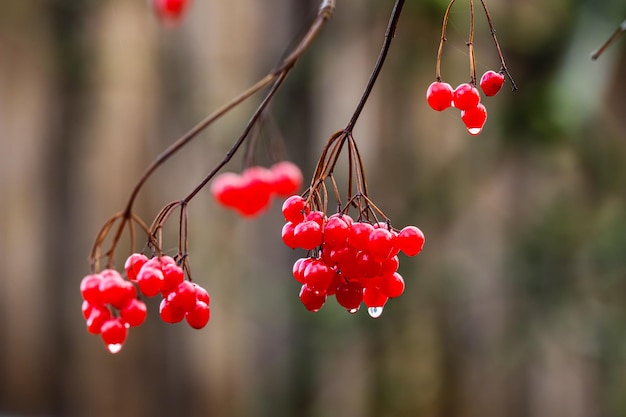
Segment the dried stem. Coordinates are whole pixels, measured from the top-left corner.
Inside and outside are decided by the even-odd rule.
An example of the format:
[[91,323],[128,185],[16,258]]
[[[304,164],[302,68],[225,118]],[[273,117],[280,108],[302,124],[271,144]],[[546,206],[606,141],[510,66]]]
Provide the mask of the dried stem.
[[455,1],[456,0],[451,0],[445,11],[442,27],[442,31],[438,50],[436,64],[436,81],[441,81],[441,62],[443,50],[444,42],[447,41],[446,34],[449,16],[451,8]]
[[474,8],[474,1],[470,0],[470,30],[469,39],[467,43],[469,49],[470,71],[470,83],[474,86],[476,83],[476,69],[475,62],[474,39],[474,27],[475,23]]
[[591,58],[593,60],[597,60],[599,57],[608,47],[612,43],[621,35],[626,31],[626,20],[624,20],[616,30],[597,50],[592,53]]
[[367,101],[380,72],[383,66],[393,38],[394,37],[397,25],[405,0],[396,0],[389,21],[385,35],[383,45],[369,80],[362,96],[356,108],[352,117],[344,130],[351,133]]
[[486,4],[485,0],[481,0],[481,3],[485,12],[488,23],[490,30],[491,35],[494,41],[501,64],[501,71],[504,72],[510,81],[512,86],[512,92],[518,89],[516,84],[508,70],[498,41],[496,36],[496,32],[492,22],[492,20]]

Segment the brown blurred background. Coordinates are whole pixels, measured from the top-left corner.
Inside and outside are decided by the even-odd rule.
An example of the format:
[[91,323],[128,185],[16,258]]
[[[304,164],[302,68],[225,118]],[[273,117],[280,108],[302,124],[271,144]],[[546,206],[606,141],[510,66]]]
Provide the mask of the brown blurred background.
[[[591,417],[626,416],[626,39],[619,39],[596,63],[589,57],[626,16],[624,0],[592,1],[489,0],[490,11],[510,70],[520,89],[512,94],[509,82],[496,97],[484,99],[490,115],[481,136],[468,136],[455,110],[436,114],[426,106],[425,90],[434,79],[435,59],[446,0],[408,0],[387,63],[355,132],[368,172],[370,195],[398,227],[412,223],[423,229],[428,240],[421,256],[400,260],[407,287],[404,296],[389,302],[381,318],[373,320],[363,311],[350,316],[332,300],[316,315],[301,307],[290,264],[304,253],[288,251],[280,241],[281,218],[278,202],[257,221],[245,220],[215,205],[207,190],[189,205],[191,263],[195,279],[211,292],[212,320],[202,332],[162,323],[157,316],[158,301],[150,302],[148,323],[132,330],[121,354],[108,355],[100,339],[85,332],[78,282],[88,272],[87,255],[98,228],[122,205],[147,163],[192,125],[271,69],[312,20],[319,4],[311,0],[195,0],[183,24],[171,30],[158,25],[145,0],[3,0],[0,12],[0,416],[150,417],[195,416]],[[310,176],[326,138],[347,124],[378,53],[392,1],[338,0],[336,15],[295,68],[271,109],[290,156]],[[186,195],[225,154],[259,100],[257,96],[205,132],[159,171],[140,195],[137,210],[148,222],[165,203]],[[454,85],[468,81],[469,2],[457,0],[452,11],[442,66],[444,80]],[[478,74],[500,67],[484,15],[477,1],[476,44]],[[175,221],[164,249],[176,252]],[[227,169],[241,170],[241,159],[236,157]]]

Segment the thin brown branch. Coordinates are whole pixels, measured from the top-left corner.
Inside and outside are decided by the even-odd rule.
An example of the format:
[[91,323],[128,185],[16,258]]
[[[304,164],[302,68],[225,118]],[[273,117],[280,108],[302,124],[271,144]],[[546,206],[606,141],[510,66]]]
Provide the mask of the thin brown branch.
[[626,20],[624,20],[616,30],[597,50],[592,53],[591,58],[593,60],[597,60],[599,57],[608,47],[612,43],[621,35],[626,31]]
[[441,80],[441,62],[443,50],[444,42],[447,41],[446,34],[449,17],[450,12],[451,8],[455,1],[456,0],[451,0],[446,9],[443,20],[441,36],[437,55],[436,66],[436,80],[440,82]]
[[481,0],[482,5],[485,12],[488,23],[490,30],[491,35],[494,41],[501,64],[501,69],[506,75],[511,83],[512,87],[512,91],[518,90],[518,88],[509,71],[506,65],[503,54],[500,47],[499,43],[497,39],[495,29],[489,12],[486,4],[485,0]]

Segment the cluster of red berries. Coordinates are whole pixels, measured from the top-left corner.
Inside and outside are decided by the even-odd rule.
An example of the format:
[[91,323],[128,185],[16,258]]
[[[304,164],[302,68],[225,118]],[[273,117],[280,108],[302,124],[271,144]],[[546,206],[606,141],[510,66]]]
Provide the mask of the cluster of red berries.
[[[478,135],[482,130],[487,118],[487,112],[485,107],[480,101],[480,94],[477,88],[473,85],[469,83],[460,84],[456,89],[453,89],[450,84],[440,81],[435,81],[428,87],[426,95],[427,101],[430,107],[437,111],[443,111],[450,107],[454,107],[461,110],[461,118],[466,127],[468,132],[472,135]],[[504,82],[504,75],[490,70],[483,74],[480,81],[480,86],[483,92],[487,96],[493,96],[500,90]]]
[[189,0],[151,0],[153,10],[158,19],[164,23],[170,25],[178,23],[182,17],[189,4]]
[[134,253],[125,261],[126,281],[116,270],[106,269],[98,273],[85,276],[81,281],[80,289],[83,300],[82,309],[89,333],[100,334],[110,353],[116,353],[120,351],[127,337],[128,329],[142,324],[147,317],[147,308],[144,302],[137,298],[135,283],[144,296],[150,297],[160,294],[164,297],[160,305],[160,316],[166,323],[176,323],[185,319],[190,326],[197,329],[204,327],[210,319],[209,296],[208,292],[200,286],[184,279],[184,272],[170,256],[153,257],[151,260],[141,253]]
[[316,256],[298,259],[293,266],[293,277],[301,284],[300,299],[307,310],[316,312],[323,306],[328,296],[334,295],[338,303],[352,313],[357,312],[362,302],[367,306],[369,315],[375,318],[380,316],[388,299],[398,297],[403,293],[405,285],[403,278],[397,271],[399,264],[398,255],[400,251],[409,256],[415,256],[421,251],[424,244],[424,235],[416,226],[407,226],[398,232],[386,223],[372,223],[356,221],[346,214],[338,213],[327,217],[322,211],[312,211],[301,196],[295,195],[288,198],[284,203],[282,209],[286,222],[282,230],[282,241],[290,248],[300,248],[310,251],[317,249]]
[[268,168],[257,166],[247,168],[240,174],[228,172],[219,175],[212,182],[211,191],[217,202],[225,207],[233,209],[244,217],[253,217],[265,211],[269,206],[272,196],[287,197],[299,191],[303,181],[303,176],[299,167],[290,161],[281,161]]

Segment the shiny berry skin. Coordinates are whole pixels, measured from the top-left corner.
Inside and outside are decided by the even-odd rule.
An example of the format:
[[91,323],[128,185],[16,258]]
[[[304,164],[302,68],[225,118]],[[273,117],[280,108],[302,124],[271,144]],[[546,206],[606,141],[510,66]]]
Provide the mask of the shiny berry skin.
[[389,297],[383,294],[378,287],[365,287],[363,294],[363,303],[368,307],[383,307],[387,302]]
[[283,226],[281,233],[281,237],[284,244],[290,248],[294,249],[299,246],[294,238],[294,233],[295,225],[289,221]]
[[197,301],[201,301],[207,304],[208,306],[210,303],[210,296],[207,290],[201,286],[195,283],[192,283],[193,287],[194,285],[196,295],[196,299]]
[[148,260],[147,256],[141,253],[132,253],[127,259],[124,266],[127,276],[130,281],[135,281],[137,275],[141,268]]
[[160,304],[159,313],[161,318],[164,322],[174,324],[179,322],[183,320],[185,316],[185,312],[183,309],[173,306],[167,299],[163,299]]
[[281,197],[288,197],[298,192],[302,186],[303,180],[303,174],[299,167],[290,161],[281,161],[271,166],[270,169],[272,176],[271,184],[273,193]]
[[123,324],[119,318],[111,318],[102,324],[100,332],[102,339],[106,345],[119,345],[123,344],[126,339],[128,331],[124,324]]
[[308,311],[315,312],[319,311],[324,304],[327,297],[325,293],[320,293],[310,288],[305,284],[301,288],[300,292],[299,297],[301,301],[304,306]]
[[367,247],[369,251],[374,257],[376,259],[383,260],[389,257],[394,248],[395,236],[392,232],[385,228],[378,228],[371,231],[369,235],[369,241]]
[[490,70],[483,74],[480,80],[480,86],[482,90],[486,96],[493,96],[498,93],[502,86],[504,82],[505,78],[503,74]]
[[196,294],[196,288],[190,281],[184,281],[179,284],[177,288],[167,296],[167,301],[173,306],[181,309],[184,311],[189,311],[194,308],[197,299]]
[[429,106],[434,110],[438,111],[442,111],[448,108],[452,105],[453,97],[453,89],[450,84],[438,81],[434,81],[436,82],[431,83],[427,90],[426,96]]
[[307,287],[321,293],[325,293],[328,287],[332,281],[336,273],[336,271],[332,269],[322,261],[316,258],[315,260],[308,262],[302,274],[305,284],[306,282]]
[[298,224],[295,226],[293,235],[295,244],[300,248],[310,250],[320,245],[321,245],[323,236],[322,228],[317,222],[310,220]]
[[400,296],[404,291],[405,287],[404,278],[398,273],[396,272],[392,274],[382,277],[379,288],[380,288],[382,294],[383,294],[390,298],[394,298]]
[[363,288],[361,284],[357,282],[353,281],[349,281],[341,284],[337,287],[335,295],[337,302],[347,310],[352,313],[356,312],[359,308],[361,303],[363,300]]
[[210,318],[210,308],[208,304],[202,301],[196,301],[193,307],[185,313],[185,318],[190,327],[196,329],[200,329],[206,326]]
[[479,134],[482,130],[487,118],[487,112],[485,106],[479,103],[476,107],[461,111],[461,118],[467,129],[470,134],[474,136]]
[[146,304],[142,301],[137,299],[132,299],[125,307],[120,310],[120,319],[124,325],[131,327],[139,326],[144,322],[147,316],[147,308]]
[[165,297],[171,292],[175,290],[178,286],[178,285],[184,281],[184,272],[181,267],[174,263],[168,263],[162,265],[161,269],[164,277],[163,286],[161,290],[161,294]]
[[480,95],[478,91],[474,86],[467,83],[463,83],[456,88],[453,93],[453,103],[454,107],[460,110],[464,110],[474,108],[479,104],[480,100]]
[[302,222],[309,210],[307,209],[305,200],[301,196],[297,195],[293,195],[285,200],[282,206],[282,213],[286,221],[289,221],[295,224]]
[[96,334],[100,334],[102,326],[107,320],[111,318],[111,314],[110,310],[106,307],[98,305],[92,305],[89,317],[87,318],[86,323],[87,329],[89,333]]
[[362,222],[355,222],[351,227],[350,234],[348,238],[348,243],[354,247],[358,249],[364,249],[368,247],[369,243],[369,237],[370,233],[375,229],[371,224]]
[[408,256],[414,256],[420,253],[423,247],[425,240],[423,232],[418,228],[414,226],[405,226],[398,234],[396,240],[396,244],[403,253]]
[[324,226],[324,230],[323,235],[324,243],[333,246],[345,243],[350,233],[350,226],[342,216],[338,215],[334,215],[329,217]]
[[151,297],[156,295],[160,292],[163,287],[164,283],[164,276],[162,270],[157,268],[148,266],[148,264],[145,264],[138,273],[137,278],[137,283],[141,292],[146,296]]
[[98,274],[91,274],[84,277],[81,282],[80,287],[81,294],[84,300],[88,302],[93,305],[101,303],[101,294],[99,288],[100,282],[102,281],[102,277]]

